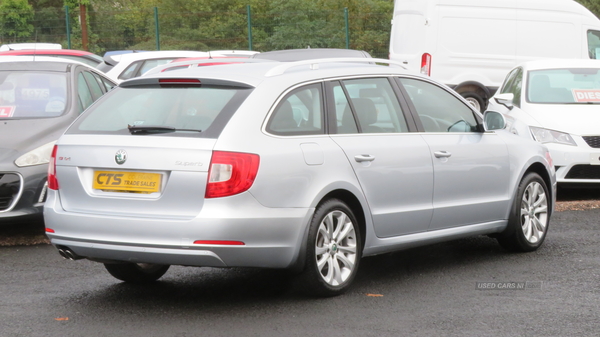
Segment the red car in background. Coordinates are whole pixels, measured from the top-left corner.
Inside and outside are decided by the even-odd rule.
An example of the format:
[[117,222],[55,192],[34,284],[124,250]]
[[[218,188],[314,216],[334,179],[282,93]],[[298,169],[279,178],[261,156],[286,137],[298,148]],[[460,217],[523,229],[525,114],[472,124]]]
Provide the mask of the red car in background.
[[92,67],[96,67],[103,61],[102,57],[87,51],[64,49],[25,49],[23,50],[18,50],[0,51],[0,56],[35,56],[33,55],[41,56],[58,57],[81,62]]

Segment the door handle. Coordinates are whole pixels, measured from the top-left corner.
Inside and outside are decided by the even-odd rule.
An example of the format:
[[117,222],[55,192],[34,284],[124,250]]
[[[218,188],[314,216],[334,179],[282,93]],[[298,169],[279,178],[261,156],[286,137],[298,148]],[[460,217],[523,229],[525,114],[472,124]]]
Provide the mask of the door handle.
[[446,151],[438,151],[433,153],[436,158],[447,158],[451,156],[451,153]]
[[369,162],[374,160],[375,158],[374,156],[368,155],[356,155],[354,158],[356,159],[354,160],[360,163],[361,162]]

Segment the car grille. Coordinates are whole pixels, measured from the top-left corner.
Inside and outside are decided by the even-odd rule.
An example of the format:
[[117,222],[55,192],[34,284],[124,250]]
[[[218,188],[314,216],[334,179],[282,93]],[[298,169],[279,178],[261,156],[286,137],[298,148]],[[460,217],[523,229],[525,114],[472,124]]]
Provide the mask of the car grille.
[[20,193],[21,185],[21,180],[17,174],[5,173],[0,173],[0,212],[6,211],[11,209],[15,204]]
[[565,177],[567,179],[600,179],[600,165],[574,165]]
[[595,148],[600,148],[600,136],[583,136],[583,138],[590,147]]

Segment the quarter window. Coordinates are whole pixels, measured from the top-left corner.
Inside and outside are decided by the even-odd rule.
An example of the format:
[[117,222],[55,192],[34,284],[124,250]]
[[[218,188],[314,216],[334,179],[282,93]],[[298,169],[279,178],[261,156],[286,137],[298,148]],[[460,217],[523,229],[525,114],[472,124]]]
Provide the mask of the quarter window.
[[267,125],[267,131],[274,134],[281,135],[299,135],[320,134],[324,134],[324,123],[323,104],[321,84],[315,84],[296,89],[284,97],[275,109]]
[[399,79],[406,90],[415,108],[421,123],[425,132],[478,132],[478,123],[473,111],[465,104],[456,97],[447,91],[433,84],[424,81],[405,78]]
[[82,112],[93,103],[94,100],[89,88],[85,81],[83,73],[79,73],[78,78],[78,93],[80,113]]

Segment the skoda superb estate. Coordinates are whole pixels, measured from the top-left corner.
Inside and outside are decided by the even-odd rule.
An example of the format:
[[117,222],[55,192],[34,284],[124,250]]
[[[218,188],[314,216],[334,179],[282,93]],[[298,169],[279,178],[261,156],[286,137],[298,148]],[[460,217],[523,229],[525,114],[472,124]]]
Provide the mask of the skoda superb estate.
[[362,257],[473,235],[490,235],[509,251],[534,251],[544,242],[554,205],[556,184],[552,160],[545,145],[506,132],[504,116],[493,111],[480,116],[466,101],[443,85],[405,70],[386,59],[321,59],[284,63],[272,62],[183,69],[124,81],[87,110],[55,144],[49,168],[49,192],[44,212],[47,235],[63,257],[75,260],[84,258],[104,264],[110,275],[129,283],[157,281],[171,265],[226,267],[286,268],[295,271],[303,288],[318,296],[331,296],[346,292],[356,275]]

